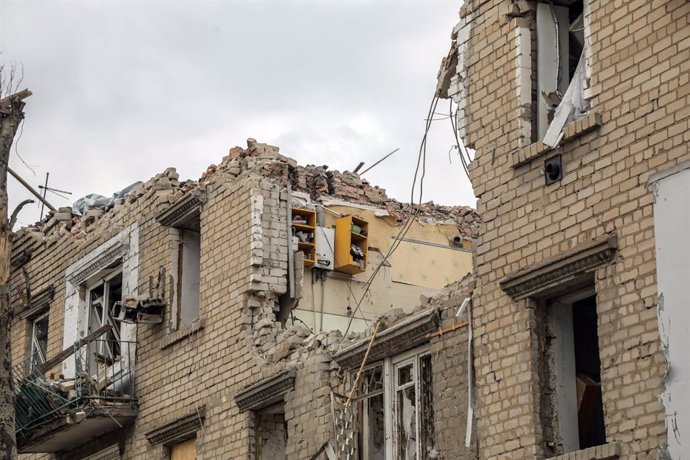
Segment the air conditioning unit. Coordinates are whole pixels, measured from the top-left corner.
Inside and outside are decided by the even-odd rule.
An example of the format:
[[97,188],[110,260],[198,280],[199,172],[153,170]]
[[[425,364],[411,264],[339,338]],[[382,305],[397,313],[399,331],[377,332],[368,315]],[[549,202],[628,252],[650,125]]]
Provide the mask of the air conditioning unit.
[[316,226],[316,261],[314,267],[329,270],[334,270],[334,253],[335,231],[331,228],[320,227]]

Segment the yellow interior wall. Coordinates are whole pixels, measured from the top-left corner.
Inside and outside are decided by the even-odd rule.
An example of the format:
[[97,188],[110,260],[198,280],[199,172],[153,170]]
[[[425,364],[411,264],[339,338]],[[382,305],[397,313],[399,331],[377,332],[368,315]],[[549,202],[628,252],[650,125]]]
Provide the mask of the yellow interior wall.
[[[439,224],[415,222],[405,236],[405,240],[413,240],[417,242],[402,241],[388,263],[380,269],[352,322],[350,330],[361,331],[367,327],[368,321],[392,308],[402,308],[408,312],[418,305],[422,294],[431,295],[448,284],[457,281],[472,270],[472,254],[469,249],[461,250],[450,246],[449,242],[460,233],[454,224]],[[342,214],[352,214],[369,222],[368,243],[369,247],[368,264],[365,272],[352,276],[330,271],[324,283],[318,280],[312,282],[312,274],[310,269],[305,270],[303,293],[295,313],[296,317],[315,331],[340,329],[344,331],[350,321],[347,311],[348,304],[354,310],[374,269],[380,264],[401,228],[392,217],[376,217],[373,211],[341,206],[328,207]],[[336,215],[325,212],[325,227],[335,226]]]

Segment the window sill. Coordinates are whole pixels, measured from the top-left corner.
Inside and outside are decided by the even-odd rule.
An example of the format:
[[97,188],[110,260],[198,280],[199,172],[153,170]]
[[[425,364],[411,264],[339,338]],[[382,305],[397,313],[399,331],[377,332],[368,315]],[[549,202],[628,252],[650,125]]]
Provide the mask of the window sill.
[[620,458],[620,444],[617,442],[613,442],[565,454],[550,458],[550,460],[612,460]]
[[[602,124],[600,113],[592,111],[582,118],[565,125],[563,132],[563,138],[560,143],[559,147],[568,142],[587,133],[597,130]],[[546,145],[539,141],[513,152],[512,167],[517,168],[557,148]]]
[[199,333],[205,328],[205,324],[206,320],[202,317],[194,321],[189,325],[181,329],[170,334],[163,339],[163,344],[161,345],[161,349],[165,349],[171,346],[176,343],[181,341],[195,334]]

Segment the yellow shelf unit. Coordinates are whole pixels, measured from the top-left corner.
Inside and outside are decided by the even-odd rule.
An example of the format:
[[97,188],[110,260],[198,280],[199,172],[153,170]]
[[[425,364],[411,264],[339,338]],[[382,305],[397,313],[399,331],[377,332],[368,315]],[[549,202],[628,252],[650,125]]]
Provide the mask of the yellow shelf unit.
[[368,254],[368,222],[360,218],[350,215],[336,218],[335,245],[335,270],[352,275],[364,272],[366,269]]
[[292,249],[296,251],[298,250],[303,252],[305,257],[304,262],[305,267],[309,267],[315,265],[316,261],[316,248],[315,241],[317,217],[316,216],[316,211],[297,207],[292,207],[292,220],[291,224],[292,230],[292,236],[296,236],[300,239],[296,248]]

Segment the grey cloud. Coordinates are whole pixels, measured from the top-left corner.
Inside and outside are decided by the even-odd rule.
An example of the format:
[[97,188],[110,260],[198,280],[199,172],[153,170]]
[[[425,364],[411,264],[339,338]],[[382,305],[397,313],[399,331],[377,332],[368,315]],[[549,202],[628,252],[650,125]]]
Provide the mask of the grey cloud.
[[[4,58],[23,62],[26,85],[36,93],[27,103],[27,121],[18,151],[29,163],[37,165],[35,176],[14,157],[11,164],[34,184],[41,183],[47,170],[51,172],[51,184],[79,195],[94,192],[106,195],[134,181],[147,178],[169,166],[176,166],[184,177],[197,178],[209,163],[218,162],[231,146],[242,144],[248,136],[280,146],[282,151],[304,163],[328,164],[334,169],[352,169],[361,159],[369,164],[397,146],[402,151],[366,175],[371,182],[382,186],[399,199],[407,199],[418,147],[440,59],[447,51],[450,31],[457,20],[458,1],[334,1],[319,0],[267,1],[32,1],[6,0],[0,12],[0,49]],[[425,195],[436,202],[474,204],[471,189],[456,160],[448,164],[448,150],[453,142],[448,120],[433,123]],[[11,186],[11,198],[15,203],[26,195],[19,187]],[[38,217],[23,212],[23,223]],[[447,111],[447,103],[440,103],[439,110]]]

